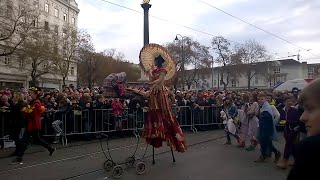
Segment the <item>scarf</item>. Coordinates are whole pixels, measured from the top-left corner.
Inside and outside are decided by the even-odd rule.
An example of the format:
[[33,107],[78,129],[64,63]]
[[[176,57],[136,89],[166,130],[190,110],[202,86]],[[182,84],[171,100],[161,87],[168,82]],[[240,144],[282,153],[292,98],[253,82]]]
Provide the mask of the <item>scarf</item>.
[[264,103],[261,108],[260,110],[263,112],[264,111],[265,111],[269,112],[272,117],[274,117],[274,115],[271,107],[269,103],[268,102],[264,102]]

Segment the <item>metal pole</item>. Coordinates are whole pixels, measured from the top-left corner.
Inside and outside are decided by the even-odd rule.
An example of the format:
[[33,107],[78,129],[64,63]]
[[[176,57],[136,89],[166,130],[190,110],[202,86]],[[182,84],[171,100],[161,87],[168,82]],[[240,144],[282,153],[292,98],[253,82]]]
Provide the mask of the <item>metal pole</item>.
[[90,56],[89,63],[89,79],[88,84],[89,82],[88,86],[90,90],[92,87],[92,59]]
[[217,71],[218,69],[218,90],[220,90],[220,71],[218,67]]
[[212,57],[212,91],[214,88],[214,61]]
[[152,5],[151,5],[147,3],[142,3],[144,4],[141,4],[142,9],[143,7],[144,13],[144,45],[149,44],[149,16],[148,12],[149,14],[149,9],[150,9]]
[[[182,65],[181,69],[182,73],[182,77],[183,76],[185,67],[183,66],[185,66],[184,53],[184,48],[183,43],[184,45],[183,38],[182,36],[181,43],[181,47],[182,53],[181,51],[182,55],[181,53],[182,60],[182,64],[180,65]],[[182,78],[182,89],[185,89],[185,82],[184,78]]]

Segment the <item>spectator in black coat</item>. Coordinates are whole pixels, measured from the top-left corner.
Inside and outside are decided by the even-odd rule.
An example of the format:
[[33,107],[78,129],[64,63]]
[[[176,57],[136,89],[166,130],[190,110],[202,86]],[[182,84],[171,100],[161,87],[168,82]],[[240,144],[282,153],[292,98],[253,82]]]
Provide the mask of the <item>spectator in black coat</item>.
[[25,101],[24,100],[24,96],[22,93],[18,92],[19,93],[15,93],[13,99],[13,104],[11,110],[11,124],[10,122],[11,130],[10,137],[14,142],[15,140],[16,150],[13,154],[15,157],[17,154],[17,149],[21,148],[20,147],[20,136],[23,132],[23,129],[21,128],[25,128],[26,124],[26,123],[23,112],[25,109],[27,105]]
[[304,111],[300,119],[305,125],[307,132],[308,137],[300,142],[297,148],[297,152],[296,156],[295,163],[288,176],[287,180],[315,179],[319,179],[319,174],[318,169],[319,169],[317,165],[320,161],[320,100],[320,79],[315,80],[310,84],[303,90],[301,95],[299,98],[300,103],[303,107]]

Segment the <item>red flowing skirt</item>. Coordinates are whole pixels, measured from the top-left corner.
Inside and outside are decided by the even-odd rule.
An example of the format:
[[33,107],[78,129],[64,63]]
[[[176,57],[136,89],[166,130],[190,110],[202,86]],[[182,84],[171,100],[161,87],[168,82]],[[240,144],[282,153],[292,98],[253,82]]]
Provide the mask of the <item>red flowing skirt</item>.
[[[187,148],[185,139],[182,131],[177,120],[174,116],[172,112],[167,93],[165,87],[163,87],[162,91],[155,93],[151,92],[149,104],[149,109],[146,121],[144,127],[143,136],[146,140],[146,142],[156,148],[158,148],[162,146],[163,141],[166,141],[168,145],[178,152],[185,152]],[[178,134],[182,137],[183,141],[180,141],[176,138],[176,134]]]

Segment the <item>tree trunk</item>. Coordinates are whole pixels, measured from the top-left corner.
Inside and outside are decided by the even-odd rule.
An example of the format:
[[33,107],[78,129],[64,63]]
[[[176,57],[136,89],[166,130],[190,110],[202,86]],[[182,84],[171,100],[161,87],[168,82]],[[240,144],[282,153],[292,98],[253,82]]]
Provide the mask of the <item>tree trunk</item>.
[[174,84],[173,84],[175,91],[177,90],[178,78],[177,76],[174,80]]
[[227,89],[227,85],[229,84],[223,83],[224,87],[224,91],[225,90]]
[[225,84],[223,80],[224,78],[223,71],[220,75],[220,79],[218,83],[221,84],[221,82],[224,86],[225,89]]
[[63,86],[66,86],[66,82],[64,81],[66,81],[66,77],[64,75],[62,78]]
[[218,82],[223,84],[223,90],[226,90],[229,83],[228,82],[228,76],[227,78],[227,82],[228,83],[224,82],[224,73],[223,71],[220,75],[220,82]]
[[91,79],[92,81],[91,77],[92,73],[91,75],[92,71],[91,73],[91,57],[90,60],[88,68],[88,88],[92,89],[91,88]]
[[250,75],[248,72],[247,77],[248,83],[247,81],[248,85],[248,90],[252,89],[251,88],[251,77],[250,79],[251,73]]
[[30,77],[32,78],[30,82],[29,83],[30,86],[33,87],[38,86],[37,78],[34,76]]

